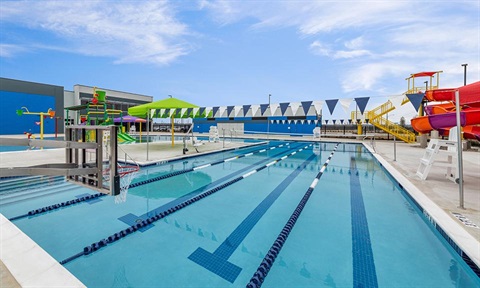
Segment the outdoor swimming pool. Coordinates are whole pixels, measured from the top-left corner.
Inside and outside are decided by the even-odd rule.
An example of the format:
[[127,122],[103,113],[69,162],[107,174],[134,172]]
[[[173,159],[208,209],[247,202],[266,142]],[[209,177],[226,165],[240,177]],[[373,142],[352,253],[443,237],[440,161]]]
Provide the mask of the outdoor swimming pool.
[[[263,287],[480,287],[480,279],[423,215],[414,203],[362,145],[338,143],[273,142],[269,144],[202,156],[143,168],[133,181],[125,203],[115,204],[113,197],[104,196],[44,210],[11,221],[89,287],[241,287],[263,280]],[[0,212],[9,218],[25,215],[30,211],[75,199],[81,199],[96,192],[65,182],[59,177],[29,177],[1,181],[0,186]]]

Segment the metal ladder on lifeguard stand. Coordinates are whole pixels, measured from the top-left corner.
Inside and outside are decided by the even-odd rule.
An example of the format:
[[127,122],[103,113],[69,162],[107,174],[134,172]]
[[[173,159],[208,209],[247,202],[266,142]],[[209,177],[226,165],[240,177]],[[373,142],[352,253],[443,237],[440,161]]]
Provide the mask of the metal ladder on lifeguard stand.
[[[417,170],[416,175],[422,180],[426,180],[430,171],[430,170],[433,165],[447,168],[447,171],[445,175],[449,180],[456,182],[458,173],[458,168],[457,161],[453,161],[457,159],[457,143],[454,139],[456,138],[456,128],[450,130],[449,140],[431,139],[428,146],[425,150],[424,154],[420,160],[420,164]],[[447,160],[438,160],[439,153],[447,156]],[[445,147],[447,149],[442,150],[441,147]]]

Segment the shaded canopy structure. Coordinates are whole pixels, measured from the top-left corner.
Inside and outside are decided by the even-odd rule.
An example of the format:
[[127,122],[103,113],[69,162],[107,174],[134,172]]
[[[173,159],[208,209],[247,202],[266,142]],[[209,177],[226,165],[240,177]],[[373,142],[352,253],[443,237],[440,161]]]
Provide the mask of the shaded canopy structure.
[[128,108],[128,114],[135,117],[146,118],[150,117],[155,118],[188,118],[191,114],[193,117],[193,108],[197,108],[200,106],[172,97],[170,97],[165,99],[153,102],[132,107]]
[[[193,109],[198,107],[197,105],[172,97],[170,97],[165,99],[153,102],[132,107],[128,108],[128,114],[132,116],[150,119],[151,118],[171,118],[171,122],[172,128],[171,130],[172,134],[171,141],[172,139],[172,148],[174,145],[174,118],[188,118],[191,112],[192,116]],[[148,141],[147,143],[147,160],[148,158]],[[147,133],[150,131],[147,129]]]

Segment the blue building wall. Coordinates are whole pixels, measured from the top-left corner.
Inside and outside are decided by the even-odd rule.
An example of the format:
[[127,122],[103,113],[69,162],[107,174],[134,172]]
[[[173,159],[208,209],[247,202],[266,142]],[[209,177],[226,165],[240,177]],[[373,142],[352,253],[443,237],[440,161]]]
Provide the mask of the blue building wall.
[[252,119],[251,117],[239,118],[201,118],[193,119],[193,131],[199,133],[208,133],[211,126],[217,126],[218,123],[243,123],[245,132],[247,135],[250,131],[260,133],[266,133],[268,129],[269,133],[293,134],[313,134],[313,130],[316,126],[321,127],[321,120],[317,124],[311,123],[311,120],[317,120],[316,116],[307,116],[303,124],[302,124],[298,118],[297,124],[291,123],[269,123],[266,121],[275,120],[293,120],[294,117],[275,116],[262,119]]
[[[55,97],[52,96],[16,92],[2,91],[0,90],[0,99],[1,103],[0,108],[1,121],[0,130],[0,135],[19,134],[26,132],[30,132],[38,135],[40,132],[40,125],[35,124],[40,121],[40,115],[26,115],[18,116],[15,111],[25,107],[31,112],[47,112],[49,108],[55,111]],[[48,117],[44,119],[44,134],[51,134],[55,133],[55,119],[51,119]],[[59,124],[63,126],[63,122]]]

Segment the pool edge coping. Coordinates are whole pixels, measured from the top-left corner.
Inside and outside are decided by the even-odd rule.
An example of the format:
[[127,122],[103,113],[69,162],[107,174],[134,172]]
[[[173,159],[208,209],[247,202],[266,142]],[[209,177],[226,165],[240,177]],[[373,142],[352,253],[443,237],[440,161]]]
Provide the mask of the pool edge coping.
[[87,287],[77,278],[57,261],[33,240],[10,221],[0,212],[0,259],[12,276],[21,287]]
[[[424,215],[432,225],[440,227],[446,235],[442,237],[446,236],[451,239],[445,239],[454,250],[460,249],[462,253],[468,256],[477,267],[480,268],[480,242],[477,240],[453,219],[447,213],[410,181],[390,163],[377,153],[370,147],[364,143],[362,143],[363,145],[381,165],[385,168],[404,190],[420,207],[423,211]],[[453,241],[458,247],[453,247],[451,241]],[[459,256],[463,258],[461,254]]]

